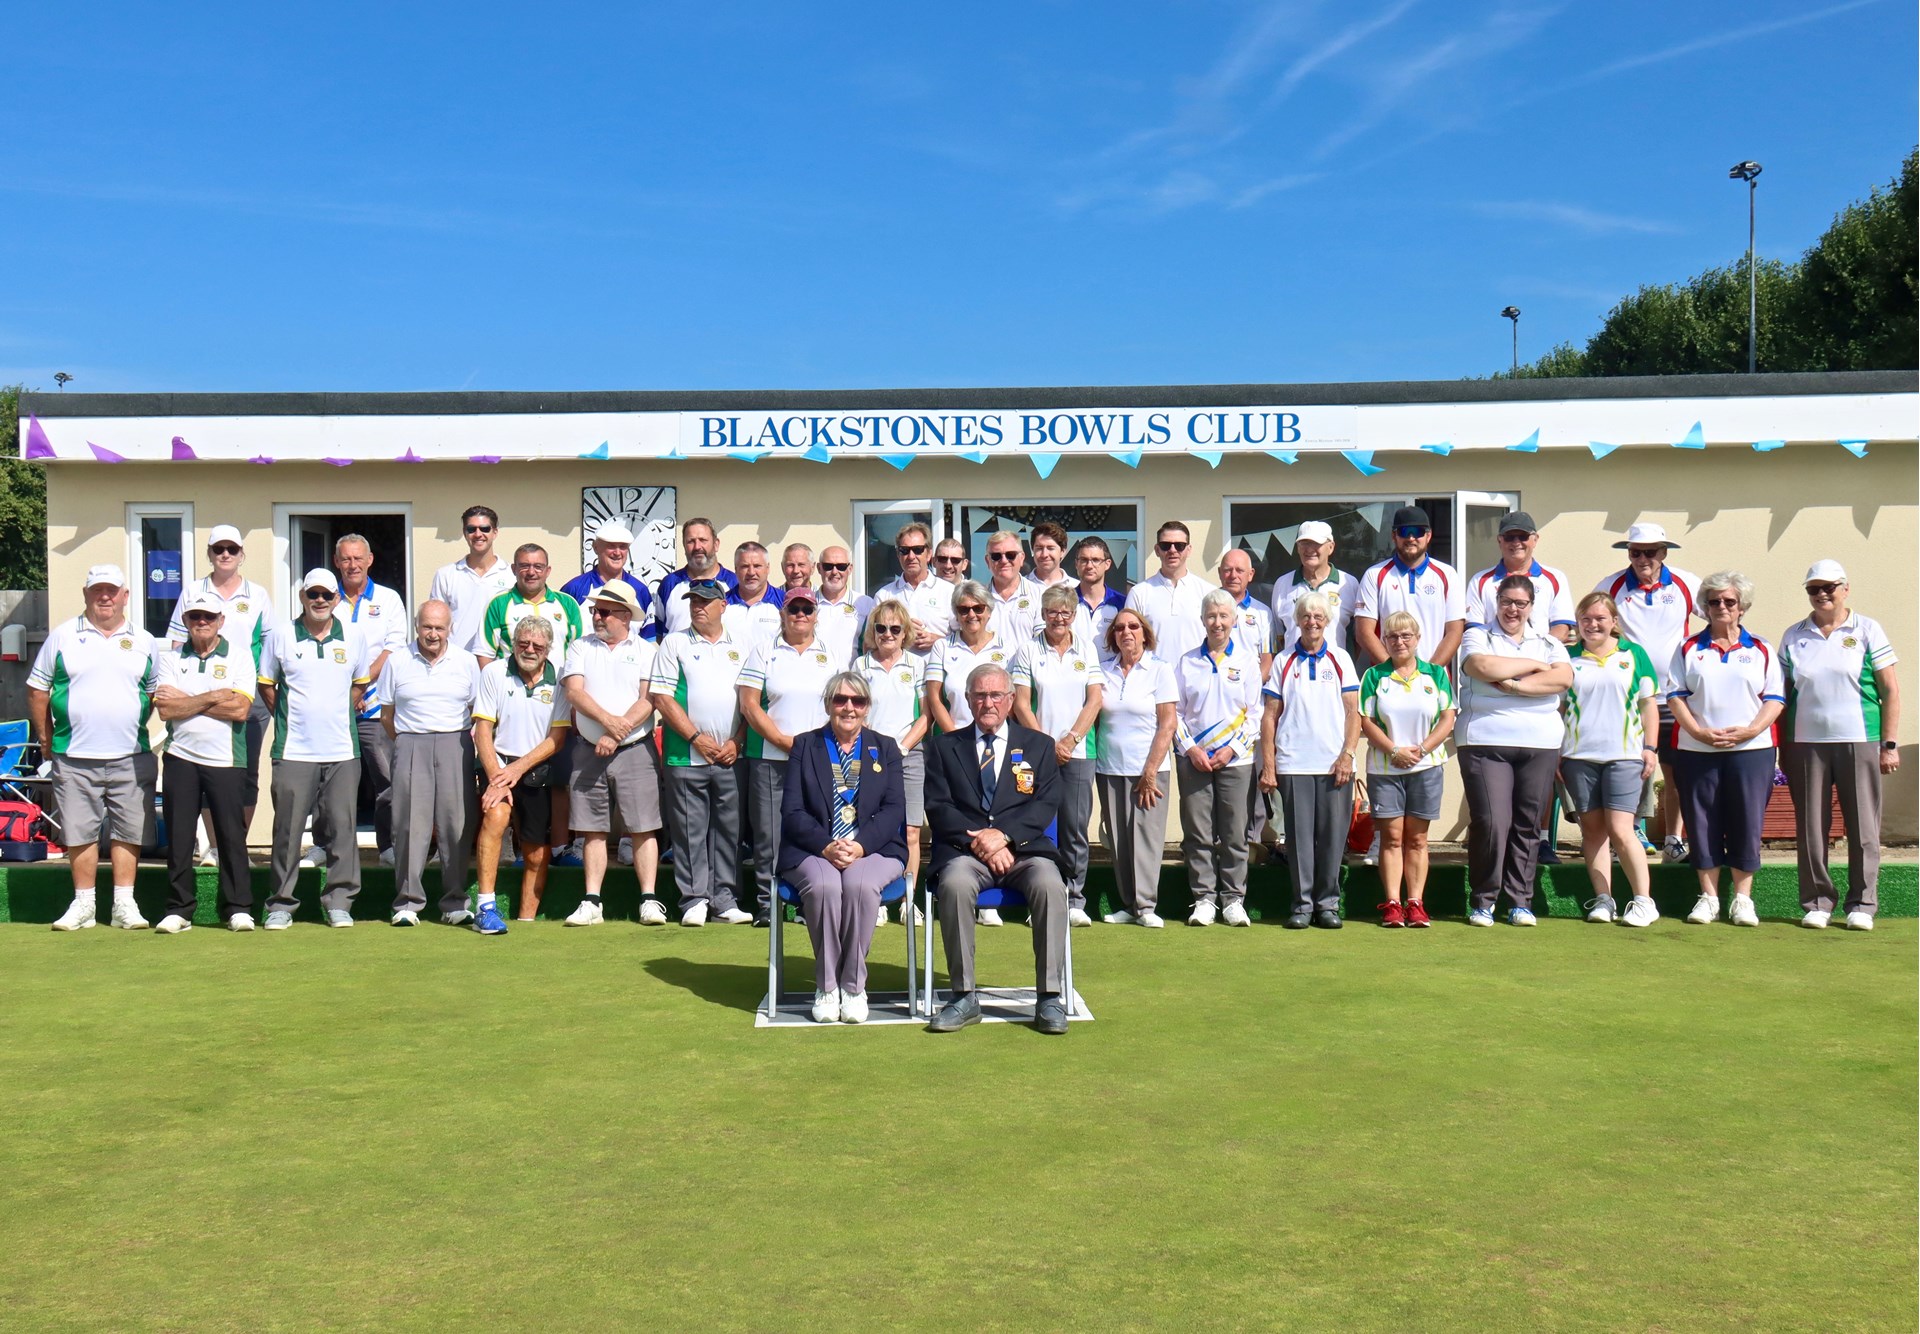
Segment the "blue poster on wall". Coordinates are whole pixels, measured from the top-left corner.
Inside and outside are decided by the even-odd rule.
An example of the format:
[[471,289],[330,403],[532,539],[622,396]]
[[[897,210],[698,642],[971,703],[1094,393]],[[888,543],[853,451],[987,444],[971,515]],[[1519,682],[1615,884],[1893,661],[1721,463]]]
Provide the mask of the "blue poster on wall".
[[177,550],[149,550],[147,554],[146,585],[145,596],[149,602],[163,601],[169,612],[182,590],[182,553]]

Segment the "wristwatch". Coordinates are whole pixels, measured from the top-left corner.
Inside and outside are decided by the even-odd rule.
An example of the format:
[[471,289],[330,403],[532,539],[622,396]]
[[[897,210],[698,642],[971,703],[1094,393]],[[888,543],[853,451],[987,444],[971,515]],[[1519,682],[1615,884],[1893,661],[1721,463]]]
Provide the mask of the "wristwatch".
[[1880,745],[1881,751],[1895,751],[1899,749],[1899,742],[1896,740],[1881,740]]

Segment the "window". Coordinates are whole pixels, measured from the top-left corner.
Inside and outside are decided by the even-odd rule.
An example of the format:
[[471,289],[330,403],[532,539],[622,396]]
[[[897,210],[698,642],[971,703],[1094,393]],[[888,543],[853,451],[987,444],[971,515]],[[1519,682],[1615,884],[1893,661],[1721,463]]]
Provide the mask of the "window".
[[126,528],[128,539],[127,571],[131,591],[128,612],[130,621],[164,640],[175,605],[187,582],[195,578],[193,512],[191,503],[158,503],[154,504],[129,504],[126,508]]
[[[953,534],[967,545],[972,578],[985,582],[990,574],[985,555],[988,538],[1001,529],[1016,531],[1025,545],[1035,524],[1051,519],[1069,533],[1068,547],[1085,536],[1100,536],[1110,548],[1115,562],[1107,578],[1108,586],[1125,593],[1141,575],[1141,502],[1137,500],[1051,500],[1041,503],[1006,501],[956,501],[951,505]],[[1069,576],[1075,574],[1069,558],[1063,558],[1063,567]]]
[[890,501],[854,501],[854,557],[853,586],[874,597],[879,589],[899,576],[900,570],[895,544],[901,530],[909,523],[918,523],[929,528],[936,543],[944,533],[942,507],[931,498]]
[[279,502],[273,506],[274,546],[271,572],[246,570],[250,577],[269,585],[276,605],[292,616],[300,606],[295,582],[312,568],[334,568],[333,545],[338,538],[351,534],[364,537],[372,549],[373,561],[370,576],[374,582],[394,588],[410,610],[415,604],[411,550],[411,504],[407,502],[337,502],[306,504]]
[[1402,505],[1415,504],[1426,510],[1434,525],[1430,553],[1465,572],[1486,566],[1499,557],[1494,535],[1499,517],[1517,505],[1517,494],[1465,492],[1456,495],[1363,497],[1227,497],[1225,506],[1228,544],[1248,551],[1255,563],[1255,593],[1264,598],[1270,596],[1273,581],[1296,565],[1293,550],[1300,525],[1313,519],[1328,523],[1334,532],[1336,567],[1357,574],[1392,554],[1390,527],[1394,511]]

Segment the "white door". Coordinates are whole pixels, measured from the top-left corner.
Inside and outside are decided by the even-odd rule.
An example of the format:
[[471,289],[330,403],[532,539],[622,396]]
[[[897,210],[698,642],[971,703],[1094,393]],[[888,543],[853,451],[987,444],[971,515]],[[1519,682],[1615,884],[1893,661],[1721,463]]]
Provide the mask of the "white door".
[[1465,576],[1498,564],[1502,557],[1498,539],[1498,521],[1518,507],[1519,493],[1497,493],[1462,491],[1455,494],[1455,564]]
[[895,543],[902,528],[913,521],[925,525],[932,533],[931,543],[936,543],[945,536],[944,505],[929,498],[885,501],[874,500],[853,502],[854,550],[853,586],[871,596],[876,595],[879,588],[898,576],[900,571]]

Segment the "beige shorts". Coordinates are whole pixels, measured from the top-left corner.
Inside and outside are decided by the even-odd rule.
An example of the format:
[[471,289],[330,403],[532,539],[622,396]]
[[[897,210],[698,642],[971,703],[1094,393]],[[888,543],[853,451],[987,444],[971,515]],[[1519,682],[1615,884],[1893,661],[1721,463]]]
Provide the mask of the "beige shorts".
[[112,842],[143,844],[157,786],[157,758],[149,752],[114,759],[83,759],[57,755],[53,760],[52,793],[62,844],[81,847],[97,842],[104,826]]
[[575,747],[569,787],[571,794],[569,825],[572,830],[584,833],[611,833],[617,831],[631,834],[652,832],[662,828],[660,780],[656,755],[652,745],[645,741],[623,747],[610,756],[600,756],[586,744]]

